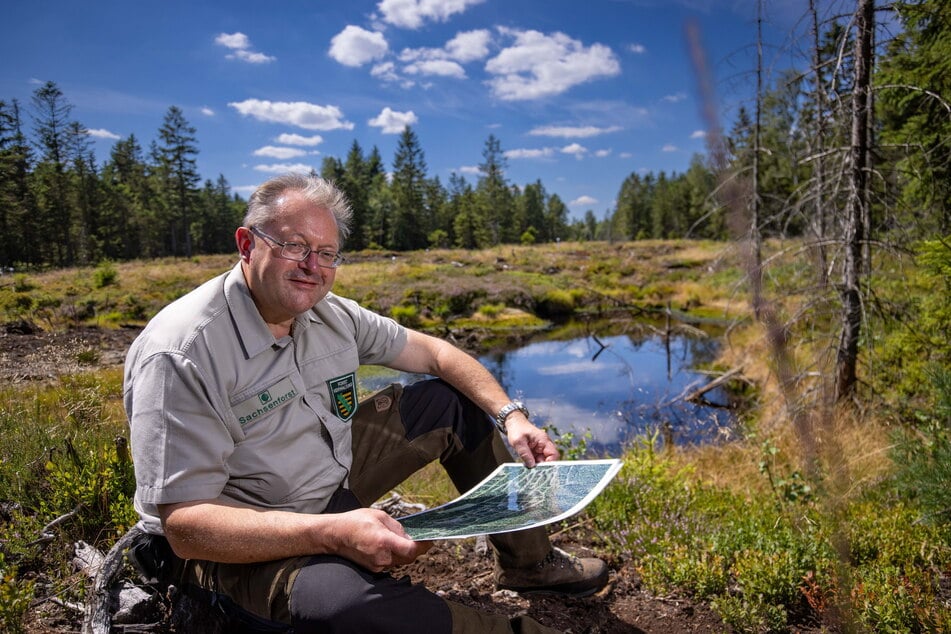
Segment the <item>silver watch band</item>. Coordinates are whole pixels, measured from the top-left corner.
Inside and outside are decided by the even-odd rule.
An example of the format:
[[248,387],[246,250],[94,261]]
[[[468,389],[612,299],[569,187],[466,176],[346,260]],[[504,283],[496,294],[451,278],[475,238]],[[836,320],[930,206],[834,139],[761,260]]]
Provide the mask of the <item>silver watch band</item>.
[[495,416],[495,423],[497,427],[502,434],[506,434],[507,430],[505,424],[506,420],[510,414],[516,411],[521,411],[527,418],[530,417],[529,409],[520,401],[512,401],[502,407]]

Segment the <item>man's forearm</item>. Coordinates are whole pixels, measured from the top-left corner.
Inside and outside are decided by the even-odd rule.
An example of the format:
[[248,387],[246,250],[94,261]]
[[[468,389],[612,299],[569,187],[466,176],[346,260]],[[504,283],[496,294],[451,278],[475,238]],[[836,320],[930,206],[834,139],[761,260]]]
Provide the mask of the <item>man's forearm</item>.
[[160,506],[166,536],[177,555],[185,559],[198,559],[228,563],[249,563],[317,553],[328,545],[319,543],[321,535],[325,535],[325,542],[329,542],[330,526],[326,525],[325,517],[280,511],[262,510],[229,505],[215,501],[204,501]]
[[251,563],[318,554],[335,554],[355,562],[374,572],[411,562],[431,546],[429,542],[415,542],[406,536],[401,524],[381,510],[364,509],[332,514],[308,514],[247,508],[212,500],[159,506],[166,537],[178,557],[230,563]]

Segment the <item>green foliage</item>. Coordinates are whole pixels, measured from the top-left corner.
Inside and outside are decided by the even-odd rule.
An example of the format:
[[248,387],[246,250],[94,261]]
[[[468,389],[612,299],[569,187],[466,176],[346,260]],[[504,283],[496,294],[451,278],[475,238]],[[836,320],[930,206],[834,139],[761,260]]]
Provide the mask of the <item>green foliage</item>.
[[447,231],[440,229],[436,229],[429,233],[427,240],[429,245],[434,248],[448,248],[450,245],[450,237]]
[[777,474],[776,460],[779,450],[768,438],[761,446],[764,458],[759,463],[760,472],[767,476],[771,487],[776,496],[779,503],[791,503],[810,502],[814,497],[811,485],[805,479],[799,470],[794,470],[784,477]]
[[724,622],[742,632],[787,632],[787,615],[784,606],[774,606],[758,601],[750,601],[739,595],[720,595],[711,602],[713,609],[720,615]]
[[536,231],[533,226],[529,226],[521,235],[519,240],[520,244],[525,245],[531,245],[536,243],[537,239]]
[[120,449],[91,446],[85,441],[78,441],[78,448],[70,442],[66,443],[65,450],[46,463],[48,496],[40,505],[41,512],[52,517],[58,517],[76,510],[77,536],[87,540],[94,540],[104,528],[118,534],[125,532],[137,521],[138,517],[132,505],[135,486],[133,467],[125,450],[124,439],[120,443]]
[[896,566],[880,565],[864,567],[858,570],[854,582],[854,589],[851,599],[860,623],[864,630],[890,634],[903,634],[909,632],[947,632],[951,626],[951,610],[934,596],[938,581],[935,574],[919,569]]
[[390,312],[393,319],[405,326],[410,327],[417,327],[421,322],[418,308],[413,305],[399,305],[392,308]]
[[922,390],[920,386],[932,383],[933,368],[951,368],[951,339],[946,334],[951,331],[951,237],[922,242],[919,247],[916,261],[919,267],[891,280],[880,277],[874,281],[879,286],[881,295],[889,298],[890,302],[882,305],[888,312],[883,315],[882,334],[870,343],[875,345],[871,357],[876,369],[872,376],[875,391],[890,396],[889,402],[897,409],[902,417],[913,421],[917,418],[916,411],[926,411],[932,407],[931,391]]
[[26,293],[36,289],[37,287],[31,281],[27,275],[23,274],[15,274],[14,277],[13,290],[18,293]]
[[588,443],[593,439],[593,435],[589,429],[579,436],[574,432],[560,432],[558,428],[554,425],[549,424],[543,427],[552,439],[558,450],[562,460],[573,460],[584,459],[588,454]]
[[35,581],[20,578],[17,567],[7,564],[3,552],[0,552],[0,630],[14,634],[25,632],[23,619],[34,598],[36,589]]
[[488,303],[480,306],[478,310],[479,314],[491,319],[498,317],[505,310],[505,305],[497,303]]
[[[798,478],[787,477],[788,486],[778,485],[777,453],[769,442],[763,445],[766,476],[772,473],[773,485],[765,495],[738,496],[726,490],[699,483],[690,470],[681,469],[657,450],[657,437],[642,439],[625,454],[624,467],[616,480],[592,504],[592,515],[612,548],[635,563],[647,588],[662,593],[676,588],[708,601],[726,622],[740,632],[786,632],[792,616],[812,612],[817,619],[841,617],[843,604],[854,613],[853,620],[874,631],[941,631],[951,617],[951,609],[936,599],[942,571],[951,565],[951,553],[932,528],[916,523],[914,509],[900,502],[894,492],[880,486],[846,505],[842,522],[815,504],[815,494],[804,495]],[[849,558],[844,561],[837,555],[839,544],[850,544]]]
[[115,284],[118,280],[118,272],[113,263],[108,260],[104,260],[95,268],[93,275],[93,286],[98,289]]
[[573,312],[576,306],[576,296],[570,291],[558,289],[552,289],[545,292],[536,302],[536,312],[543,317],[552,317],[568,315]]
[[939,529],[942,533],[946,542],[951,544],[951,507],[947,493],[951,488],[951,371],[947,368],[931,367],[930,375],[935,401],[934,410],[927,412],[919,412],[915,430],[900,430],[895,433],[896,441],[891,454],[899,468],[897,477],[900,490],[906,495],[918,501],[922,508],[925,520]]

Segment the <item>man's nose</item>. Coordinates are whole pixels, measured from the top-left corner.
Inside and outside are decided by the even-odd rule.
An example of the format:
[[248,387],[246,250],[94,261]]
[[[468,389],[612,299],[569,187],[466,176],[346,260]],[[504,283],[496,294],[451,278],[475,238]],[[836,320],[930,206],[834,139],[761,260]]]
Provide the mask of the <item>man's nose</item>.
[[301,260],[300,263],[304,268],[310,271],[315,272],[319,271],[322,267],[319,266],[317,259],[318,259],[318,255],[316,251],[311,251],[304,260]]

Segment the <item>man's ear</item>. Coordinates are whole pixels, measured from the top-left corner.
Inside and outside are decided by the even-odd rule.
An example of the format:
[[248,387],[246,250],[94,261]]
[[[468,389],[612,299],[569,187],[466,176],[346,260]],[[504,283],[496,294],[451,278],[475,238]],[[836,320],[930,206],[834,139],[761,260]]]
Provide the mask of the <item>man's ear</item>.
[[253,236],[248,228],[244,227],[239,227],[236,231],[235,238],[239,254],[242,261],[247,262],[250,260],[250,255],[254,242]]

